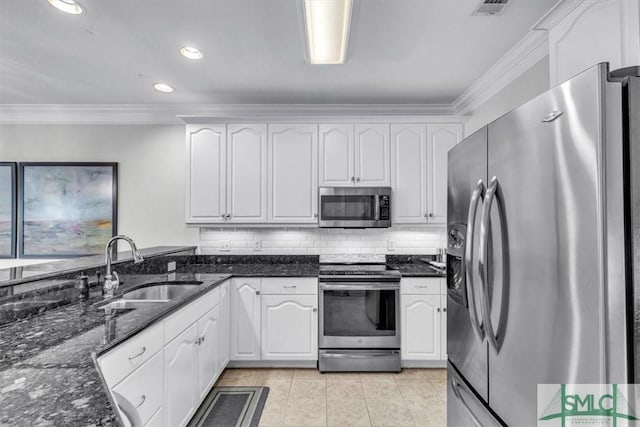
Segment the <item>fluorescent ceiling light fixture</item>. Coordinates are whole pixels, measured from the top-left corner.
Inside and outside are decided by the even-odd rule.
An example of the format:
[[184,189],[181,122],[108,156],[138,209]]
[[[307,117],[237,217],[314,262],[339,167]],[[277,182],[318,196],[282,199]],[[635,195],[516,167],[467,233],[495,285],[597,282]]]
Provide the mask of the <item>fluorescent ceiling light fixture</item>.
[[180,49],[180,52],[184,57],[195,60],[200,59],[203,57],[203,53],[198,49],[194,47],[189,46],[185,46]]
[[51,5],[60,10],[67,13],[74,14],[80,14],[84,11],[82,7],[76,2],[72,0],[48,0]]
[[352,4],[352,0],[304,0],[308,47],[311,64],[343,64],[346,58]]
[[169,93],[174,91],[174,88],[171,86],[165,83],[155,83],[153,86],[155,90],[162,92]]

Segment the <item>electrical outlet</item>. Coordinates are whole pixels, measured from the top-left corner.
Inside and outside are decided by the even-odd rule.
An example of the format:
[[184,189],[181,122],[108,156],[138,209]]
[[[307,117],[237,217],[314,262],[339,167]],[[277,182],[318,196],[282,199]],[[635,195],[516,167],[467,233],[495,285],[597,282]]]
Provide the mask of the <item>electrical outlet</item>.
[[253,245],[254,251],[260,251],[262,247],[261,242],[261,240],[257,240],[253,242]]
[[230,246],[230,242],[229,240],[225,240],[221,242],[223,243],[222,244],[221,251],[229,251],[231,250]]
[[169,272],[167,280],[170,281],[175,281],[176,279],[176,273],[174,272],[170,273]]
[[395,246],[396,246],[394,241],[390,240],[388,242],[388,249],[389,251],[393,251],[395,250]]
[[167,272],[171,272],[176,270],[176,262],[174,261],[170,262],[168,262],[167,267]]

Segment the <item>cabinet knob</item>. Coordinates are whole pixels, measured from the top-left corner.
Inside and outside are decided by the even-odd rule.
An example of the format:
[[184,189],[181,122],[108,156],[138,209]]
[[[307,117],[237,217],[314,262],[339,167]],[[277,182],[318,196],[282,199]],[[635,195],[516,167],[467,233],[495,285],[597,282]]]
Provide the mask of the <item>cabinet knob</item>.
[[351,177],[351,181],[354,182],[355,182],[355,177]]
[[317,308],[313,308],[312,310],[313,312],[317,312],[319,310]]
[[429,213],[429,217],[433,217],[435,215],[433,213]]
[[231,214],[226,214],[226,218],[231,218]]
[[424,217],[426,218],[430,215],[428,213],[424,213]]
[[314,213],[314,218],[318,218],[318,213]]
[[255,295],[256,293],[256,295],[260,295],[260,291],[256,291]]
[[437,310],[437,312],[440,312],[440,307],[438,307]]
[[356,182],[360,182],[361,180],[360,176],[359,178],[358,176],[356,179]]

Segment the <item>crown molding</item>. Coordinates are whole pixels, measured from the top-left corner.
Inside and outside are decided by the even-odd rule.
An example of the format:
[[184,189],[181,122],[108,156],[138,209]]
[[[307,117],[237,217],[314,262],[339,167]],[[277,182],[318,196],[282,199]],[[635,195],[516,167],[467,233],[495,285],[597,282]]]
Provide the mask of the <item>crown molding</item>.
[[253,120],[265,120],[274,121],[283,120],[294,121],[309,120],[318,121],[335,119],[344,120],[355,117],[376,120],[388,119],[398,121],[414,118],[437,117],[447,120],[447,116],[454,116],[452,104],[231,104],[227,105],[221,104],[1,104],[0,109],[0,124],[105,124],[180,124],[207,121],[223,121],[227,122]]
[[453,103],[454,112],[459,115],[469,115],[475,110],[520,76],[530,68],[549,54],[548,35],[546,31],[532,29],[512,48],[502,57],[486,72],[459,96]]
[[561,0],[531,28],[534,30],[549,30],[554,27],[585,1],[586,0]]

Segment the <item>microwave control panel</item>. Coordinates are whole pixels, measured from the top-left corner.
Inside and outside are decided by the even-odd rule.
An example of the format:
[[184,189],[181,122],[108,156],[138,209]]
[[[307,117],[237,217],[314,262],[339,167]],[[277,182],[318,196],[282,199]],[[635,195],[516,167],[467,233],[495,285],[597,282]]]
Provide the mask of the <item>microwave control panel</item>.
[[388,196],[380,196],[379,211],[379,216],[380,220],[390,220],[390,197]]

